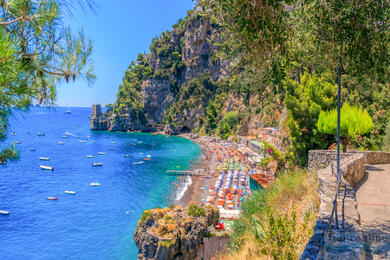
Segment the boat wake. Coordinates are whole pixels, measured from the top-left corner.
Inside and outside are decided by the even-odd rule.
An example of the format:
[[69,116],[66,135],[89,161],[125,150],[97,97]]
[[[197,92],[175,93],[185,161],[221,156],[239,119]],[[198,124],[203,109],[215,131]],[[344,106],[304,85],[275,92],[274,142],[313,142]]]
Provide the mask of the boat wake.
[[184,184],[185,185],[181,185],[178,190],[176,196],[175,200],[177,200],[177,201],[181,199],[184,195],[188,188],[192,183],[192,178],[189,176],[187,176],[185,181]]

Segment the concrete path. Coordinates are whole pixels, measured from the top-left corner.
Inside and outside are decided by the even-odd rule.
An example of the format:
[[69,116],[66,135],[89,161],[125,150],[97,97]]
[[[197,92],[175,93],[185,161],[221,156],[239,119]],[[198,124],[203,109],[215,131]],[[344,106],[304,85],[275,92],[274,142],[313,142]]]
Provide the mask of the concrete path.
[[367,175],[357,189],[356,195],[363,233],[363,237],[367,242],[367,251],[369,254],[369,259],[390,259],[390,164],[386,164],[382,165],[367,165],[366,167]]

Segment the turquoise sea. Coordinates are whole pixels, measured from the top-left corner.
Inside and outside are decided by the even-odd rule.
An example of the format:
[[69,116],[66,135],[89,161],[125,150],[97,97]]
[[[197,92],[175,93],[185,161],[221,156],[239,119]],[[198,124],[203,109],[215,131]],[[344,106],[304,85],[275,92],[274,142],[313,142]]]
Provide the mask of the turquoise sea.
[[[154,136],[149,134],[98,132],[89,130],[89,116],[92,110],[88,108],[34,108],[25,113],[16,112],[10,123],[11,127],[9,137],[2,145],[13,142],[22,142],[16,145],[20,153],[20,159],[0,167],[0,210],[11,211],[9,216],[0,216],[0,259],[136,259],[138,251],[133,240],[133,234],[138,220],[144,210],[150,208],[168,206],[175,196],[172,183],[176,181],[175,177],[165,175],[166,169],[185,169],[189,167],[190,160],[195,161],[200,158],[200,147],[186,139],[177,137]],[[55,171],[40,170],[40,165],[53,166]],[[148,154],[151,160],[139,165],[132,164],[143,160]],[[103,162],[103,167],[91,167],[94,162]],[[99,182],[101,187],[90,187],[91,182]],[[65,190],[76,191],[76,195],[65,194]],[[49,157],[51,161],[41,161],[38,157]],[[57,201],[47,200],[47,197],[58,197]],[[65,132],[69,133],[68,138],[62,138]],[[71,110],[72,114],[63,114],[67,110]],[[97,155],[104,151],[107,155]],[[95,158],[85,158],[92,154]],[[132,155],[125,159],[124,154]],[[38,136],[39,132],[46,136]]]

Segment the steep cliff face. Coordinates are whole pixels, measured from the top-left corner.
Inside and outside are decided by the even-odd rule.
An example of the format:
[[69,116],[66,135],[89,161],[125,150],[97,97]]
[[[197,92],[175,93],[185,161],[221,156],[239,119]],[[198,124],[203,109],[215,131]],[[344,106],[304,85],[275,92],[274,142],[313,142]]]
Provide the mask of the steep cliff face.
[[132,62],[125,74],[117,95],[117,100],[105,114],[97,116],[91,115],[91,129],[98,130],[123,131],[139,131],[148,132],[163,131],[169,134],[177,134],[185,132],[194,132],[211,135],[217,134],[221,137],[226,138],[232,134],[249,135],[256,135],[263,126],[276,126],[281,116],[282,107],[280,98],[276,97],[270,89],[264,86],[257,93],[249,86],[258,84],[252,80],[253,74],[246,75],[243,70],[224,55],[220,55],[223,35],[227,33],[225,29],[213,23],[209,13],[198,7],[196,11],[191,11],[185,19],[178,22],[171,31],[165,32],[153,39],[148,54],[140,54],[136,61]]
[[[215,83],[221,77],[227,74],[226,70],[228,62],[223,62],[214,55],[218,47],[208,40],[218,34],[220,29],[216,25],[212,24],[209,17],[192,12],[185,19],[178,22],[171,31],[165,32],[159,37],[153,39],[149,54],[145,55],[140,54],[137,60],[130,65],[121,85],[113,109],[101,116],[91,118],[91,128],[98,130],[125,131],[154,131],[165,130],[171,133],[178,133],[184,131],[190,131],[198,126],[198,119],[200,115],[204,115],[209,100],[214,97]],[[198,85],[204,85],[205,81],[209,82],[210,88],[202,86],[199,90]],[[202,76],[204,80],[199,80]]]

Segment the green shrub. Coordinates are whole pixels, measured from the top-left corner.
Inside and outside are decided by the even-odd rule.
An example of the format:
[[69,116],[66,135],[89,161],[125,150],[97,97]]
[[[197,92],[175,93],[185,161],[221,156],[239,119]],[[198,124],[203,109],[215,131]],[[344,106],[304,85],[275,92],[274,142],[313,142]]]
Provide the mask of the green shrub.
[[196,217],[205,216],[205,210],[203,208],[198,206],[194,204],[191,204],[188,208],[188,215],[192,217]]
[[142,215],[141,218],[141,222],[143,222],[153,216],[153,215],[149,210],[145,210]]

